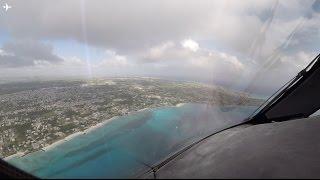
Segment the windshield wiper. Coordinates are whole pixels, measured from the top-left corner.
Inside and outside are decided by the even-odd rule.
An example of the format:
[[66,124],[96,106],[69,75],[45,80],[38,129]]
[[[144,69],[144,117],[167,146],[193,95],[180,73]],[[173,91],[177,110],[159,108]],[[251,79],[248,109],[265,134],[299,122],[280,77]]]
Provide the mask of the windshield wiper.
[[173,160],[187,151],[193,147],[201,143],[207,139],[213,136],[226,130],[231,129],[238,126],[245,124],[248,121],[243,121],[243,122],[221,130],[214,133],[208,135],[204,137],[197,141],[196,141],[180,150],[176,152],[170,156],[166,158],[162,161],[161,160],[158,164],[151,166],[151,168],[147,171],[142,173],[137,176],[139,178],[146,176],[148,174],[152,173],[155,180],[157,178],[157,174],[156,174],[158,170]]

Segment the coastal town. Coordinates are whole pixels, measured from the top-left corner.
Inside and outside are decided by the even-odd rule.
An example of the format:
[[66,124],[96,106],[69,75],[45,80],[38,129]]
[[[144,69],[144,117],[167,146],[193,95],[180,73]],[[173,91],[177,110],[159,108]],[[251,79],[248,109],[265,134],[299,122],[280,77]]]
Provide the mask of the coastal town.
[[0,157],[7,157],[14,154],[27,154],[31,152],[42,150],[44,151],[47,146],[72,134],[82,132],[107,120],[113,117],[126,115],[143,109],[167,106],[175,106],[181,103],[203,103],[213,105],[258,105],[261,100],[251,98],[242,93],[228,91],[223,88],[194,82],[171,81],[152,78],[104,78],[104,79],[57,81],[25,82],[21,83],[1,84],[0,89]]

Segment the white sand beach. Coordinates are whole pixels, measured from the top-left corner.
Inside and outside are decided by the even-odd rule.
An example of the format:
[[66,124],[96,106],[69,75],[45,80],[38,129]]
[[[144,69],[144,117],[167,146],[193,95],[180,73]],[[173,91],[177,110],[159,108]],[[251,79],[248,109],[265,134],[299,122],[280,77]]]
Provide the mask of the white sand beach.
[[93,126],[92,126],[85,130],[79,133],[83,134],[86,134],[92,131],[105,125],[109,123],[116,118],[120,116],[115,116],[111,118],[101,122]]
[[[96,129],[101,127],[110,122],[119,116],[114,116],[116,117],[113,117],[97,124],[93,126],[92,126],[87,129],[83,131],[73,133],[68,136],[53,143],[45,147],[38,151],[44,150],[42,151],[47,151],[53,148],[58,146],[59,145],[64,143],[65,142],[69,141],[74,138],[80,135],[83,135],[88,133]],[[4,160],[8,161],[9,160],[16,157],[21,157],[26,155],[27,154],[23,152],[19,152],[17,153],[4,158]]]
[[144,108],[139,110],[136,112],[146,111],[144,110],[149,110],[151,108]]
[[101,127],[115,119],[115,118],[119,116],[114,116],[116,117],[113,117],[97,124],[88,128],[88,129],[74,133],[50,145],[43,148],[41,148],[45,151],[49,150],[67,141],[69,141],[76,137],[80,135],[84,135],[90,132],[95,130],[96,129]]
[[180,103],[176,105],[176,107],[180,107],[186,104],[187,103]]
[[5,161],[7,161],[13,158],[17,157],[21,157],[25,155],[25,153],[23,152],[19,152],[17,153],[4,158]]

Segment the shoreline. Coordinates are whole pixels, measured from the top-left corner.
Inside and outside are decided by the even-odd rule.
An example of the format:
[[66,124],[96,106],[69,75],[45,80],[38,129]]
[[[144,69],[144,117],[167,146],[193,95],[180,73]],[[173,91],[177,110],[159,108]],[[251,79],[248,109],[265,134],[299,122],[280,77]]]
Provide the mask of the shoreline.
[[26,155],[24,152],[18,152],[16,153],[11,155],[3,158],[3,160],[7,161],[14,158],[18,157],[22,157]]
[[[96,125],[91,126],[86,129],[82,131],[76,132],[67,136],[62,139],[58,140],[51,144],[40,149],[39,150],[26,153],[24,152],[18,152],[9,156],[2,158],[6,161],[8,161],[14,158],[19,158],[35,152],[42,151],[46,152],[66,142],[71,140],[76,137],[81,135],[85,135],[111,122],[115,119],[122,116],[115,116],[101,122],[96,124]],[[138,112],[146,111],[152,109],[150,108],[144,108],[137,111],[130,112],[126,115],[123,116],[125,116]],[[180,107],[188,103],[180,103],[172,107]],[[167,106],[169,107],[171,106]]]
[[188,103],[180,103],[176,105],[176,107],[180,107],[186,105]]
[[96,124],[96,125],[91,126],[88,128],[82,131],[76,132],[67,136],[66,137],[55,142],[47,146],[42,148],[42,150],[47,151],[48,151],[59,145],[64,143],[65,142],[69,141],[78,136],[83,135],[84,135],[101,127],[110,122],[120,116],[114,116],[114,117],[107,119],[101,122]]
[[19,152],[3,158],[6,161],[13,159],[13,158],[22,157],[35,152],[42,151],[46,152],[62,144],[71,140],[76,137],[81,135],[85,135],[90,132],[95,130],[107,124],[118,117],[120,116],[114,116],[114,117],[107,119],[95,125],[89,127],[89,128],[82,131],[76,132],[67,136],[62,139],[58,140],[51,144],[40,149],[39,150],[26,153],[24,152]]

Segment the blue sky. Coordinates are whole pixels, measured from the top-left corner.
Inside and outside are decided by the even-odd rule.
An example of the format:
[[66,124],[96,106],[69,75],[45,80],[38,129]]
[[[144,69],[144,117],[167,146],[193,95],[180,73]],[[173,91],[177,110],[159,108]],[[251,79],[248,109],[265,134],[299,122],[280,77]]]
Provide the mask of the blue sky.
[[52,41],[44,41],[45,43],[49,43],[53,45],[54,47],[54,53],[61,55],[59,56],[70,57],[75,56],[83,60],[87,58],[87,54],[86,54],[88,51],[88,57],[92,63],[96,63],[100,61],[105,58],[110,58],[106,52],[106,50],[102,48],[93,47],[87,44],[81,43],[74,40],[54,40]]
[[2,46],[5,42],[10,40],[10,36],[8,32],[4,29],[0,29],[0,45]]

